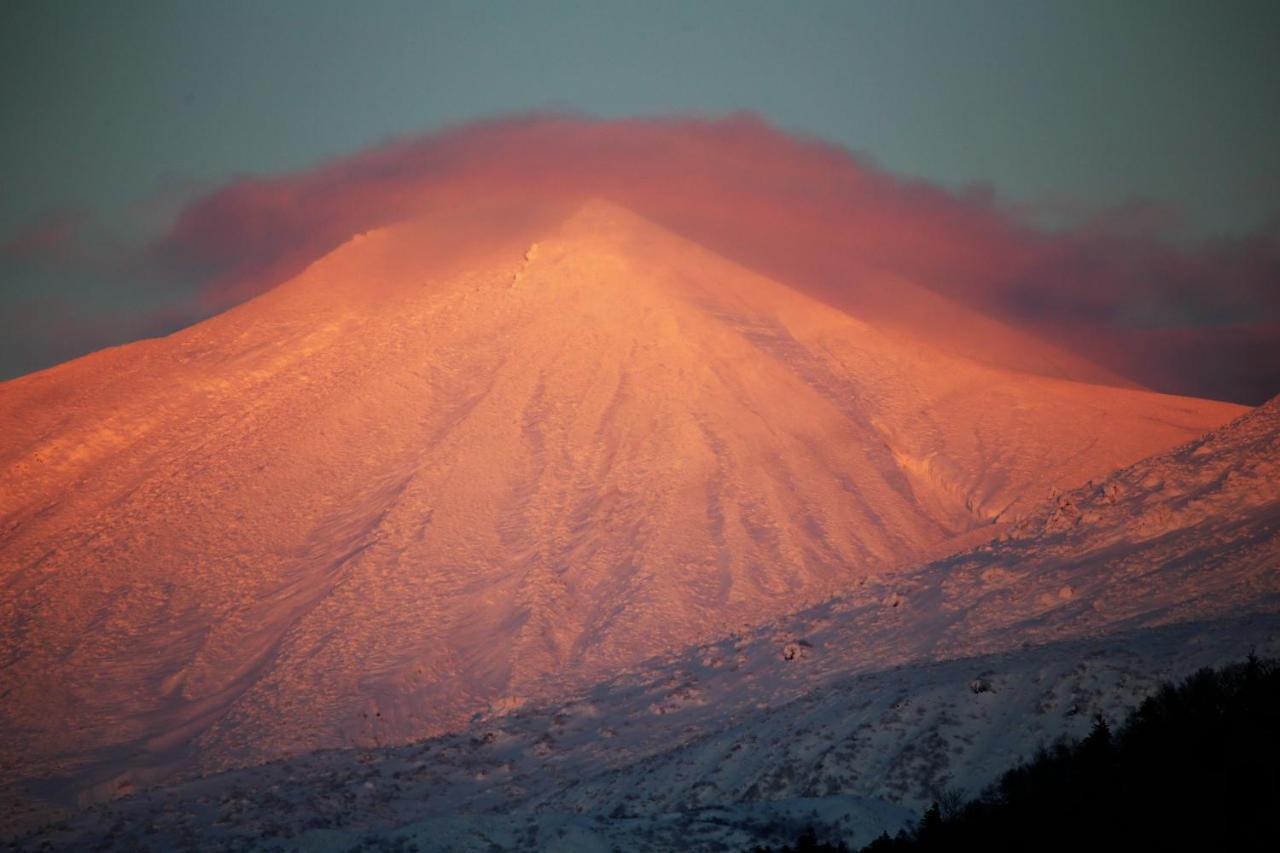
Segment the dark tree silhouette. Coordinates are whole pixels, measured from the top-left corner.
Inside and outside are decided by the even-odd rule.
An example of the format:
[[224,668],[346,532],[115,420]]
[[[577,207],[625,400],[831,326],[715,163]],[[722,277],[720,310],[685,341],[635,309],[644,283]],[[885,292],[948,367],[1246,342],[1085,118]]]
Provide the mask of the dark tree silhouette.
[[1280,850],[1280,664],[1251,657],[1243,664],[1218,670],[1202,669],[1178,685],[1167,684],[1134,711],[1115,734],[1102,716],[1096,717],[1092,731],[1080,742],[1062,739],[1010,771],[979,798],[945,815],[936,805],[928,810],[914,832],[875,839],[866,852],[985,849],[990,851],[1112,849]]

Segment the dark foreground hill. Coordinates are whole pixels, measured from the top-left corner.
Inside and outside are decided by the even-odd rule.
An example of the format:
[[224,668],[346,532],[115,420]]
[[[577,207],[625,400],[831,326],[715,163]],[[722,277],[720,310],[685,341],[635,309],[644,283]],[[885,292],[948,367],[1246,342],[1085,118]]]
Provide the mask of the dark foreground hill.
[[[965,804],[932,805],[915,831],[890,839],[886,834],[863,850],[868,853],[956,850],[1021,851],[1074,851],[1090,849],[1162,850],[1276,850],[1280,843],[1280,662],[1251,658],[1245,663],[1220,669],[1202,669],[1179,684],[1166,683],[1124,720],[1117,732],[1099,715],[1090,734],[1081,740],[1062,739],[1006,773],[982,797]],[[823,849],[813,834],[807,848]],[[806,849],[805,838],[792,849]]]

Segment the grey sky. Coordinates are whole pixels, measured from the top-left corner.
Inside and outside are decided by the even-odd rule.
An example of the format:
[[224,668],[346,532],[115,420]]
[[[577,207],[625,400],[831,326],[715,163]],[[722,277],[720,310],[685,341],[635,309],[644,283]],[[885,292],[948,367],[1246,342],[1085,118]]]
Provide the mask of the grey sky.
[[570,109],[603,116],[752,109],[786,128],[812,133],[863,153],[893,171],[958,185],[983,180],[1008,200],[1110,205],[1136,197],[1170,202],[1184,210],[1195,233],[1241,232],[1280,212],[1280,4],[1269,2],[779,2],[339,3],[293,0],[270,2],[8,2],[0,10],[0,238],[42,210],[64,206],[106,211],[170,186],[202,185],[242,173],[292,170],[398,135],[436,128],[481,116],[543,108]]

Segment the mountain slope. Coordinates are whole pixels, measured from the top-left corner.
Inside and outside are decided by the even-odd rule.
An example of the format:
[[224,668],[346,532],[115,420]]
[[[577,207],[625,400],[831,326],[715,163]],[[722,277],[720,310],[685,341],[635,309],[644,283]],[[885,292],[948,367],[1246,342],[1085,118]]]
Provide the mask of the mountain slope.
[[564,701],[476,720],[467,731],[397,748],[327,752],[164,788],[109,804],[25,840],[32,849],[46,842],[69,849],[116,829],[108,844],[127,849],[151,825],[162,843],[195,836],[208,848],[233,848],[247,840],[295,849],[368,843],[447,850],[610,847],[711,850],[788,842],[814,822],[853,845],[894,830],[950,789],[976,793],[1006,768],[1064,732],[1083,735],[1097,713],[1115,722],[1162,683],[1203,667],[1280,654],[1280,407],[1279,398],[1221,429],[1048,502],[990,544],[891,576],[872,579],[822,604],[755,629],[654,659]]
[[595,202],[554,228],[537,217],[494,235],[452,234],[439,220],[376,231],[352,241],[278,289],[174,336],[117,348],[0,385],[0,658],[7,686],[0,705],[0,752],[10,778],[62,778],[51,790],[95,798],[184,769],[214,769],[327,746],[400,742],[457,727],[477,711],[560,694],[651,655],[778,615],[1027,509],[1052,486],[1070,487],[1230,420],[1239,407],[993,369],[943,353],[815,302],[615,208]]

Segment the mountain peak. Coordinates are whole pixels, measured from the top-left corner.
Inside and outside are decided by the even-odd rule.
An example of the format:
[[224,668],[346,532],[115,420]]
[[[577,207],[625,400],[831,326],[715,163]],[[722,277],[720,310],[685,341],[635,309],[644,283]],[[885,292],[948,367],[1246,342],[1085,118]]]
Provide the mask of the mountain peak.
[[174,768],[216,768],[324,746],[397,742],[445,730],[482,711],[595,680],[652,655],[787,612],[1016,513],[1045,496],[1182,442],[1237,415],[1239,407],[1057,380],[984,366],[826,306],[605,201],[592,200],[567,217],[561,209],[514,217],[494,236],[491,217],[441,214],[352,240],[281,287],[173,336],[106,351],[0,387],[0,547],[5,610],[25,617],[0,621],[0,651],[10,663],[0,763],[34,774],[73,774],[89,788],[112,782],[111,772],[154,779]]
[[626,208],[603,197],[594,196],[581,203],[565,221],[562,226],[565,231],[571,233],[594,233],[632,229],[645,229],[654,227],[648,220]]

